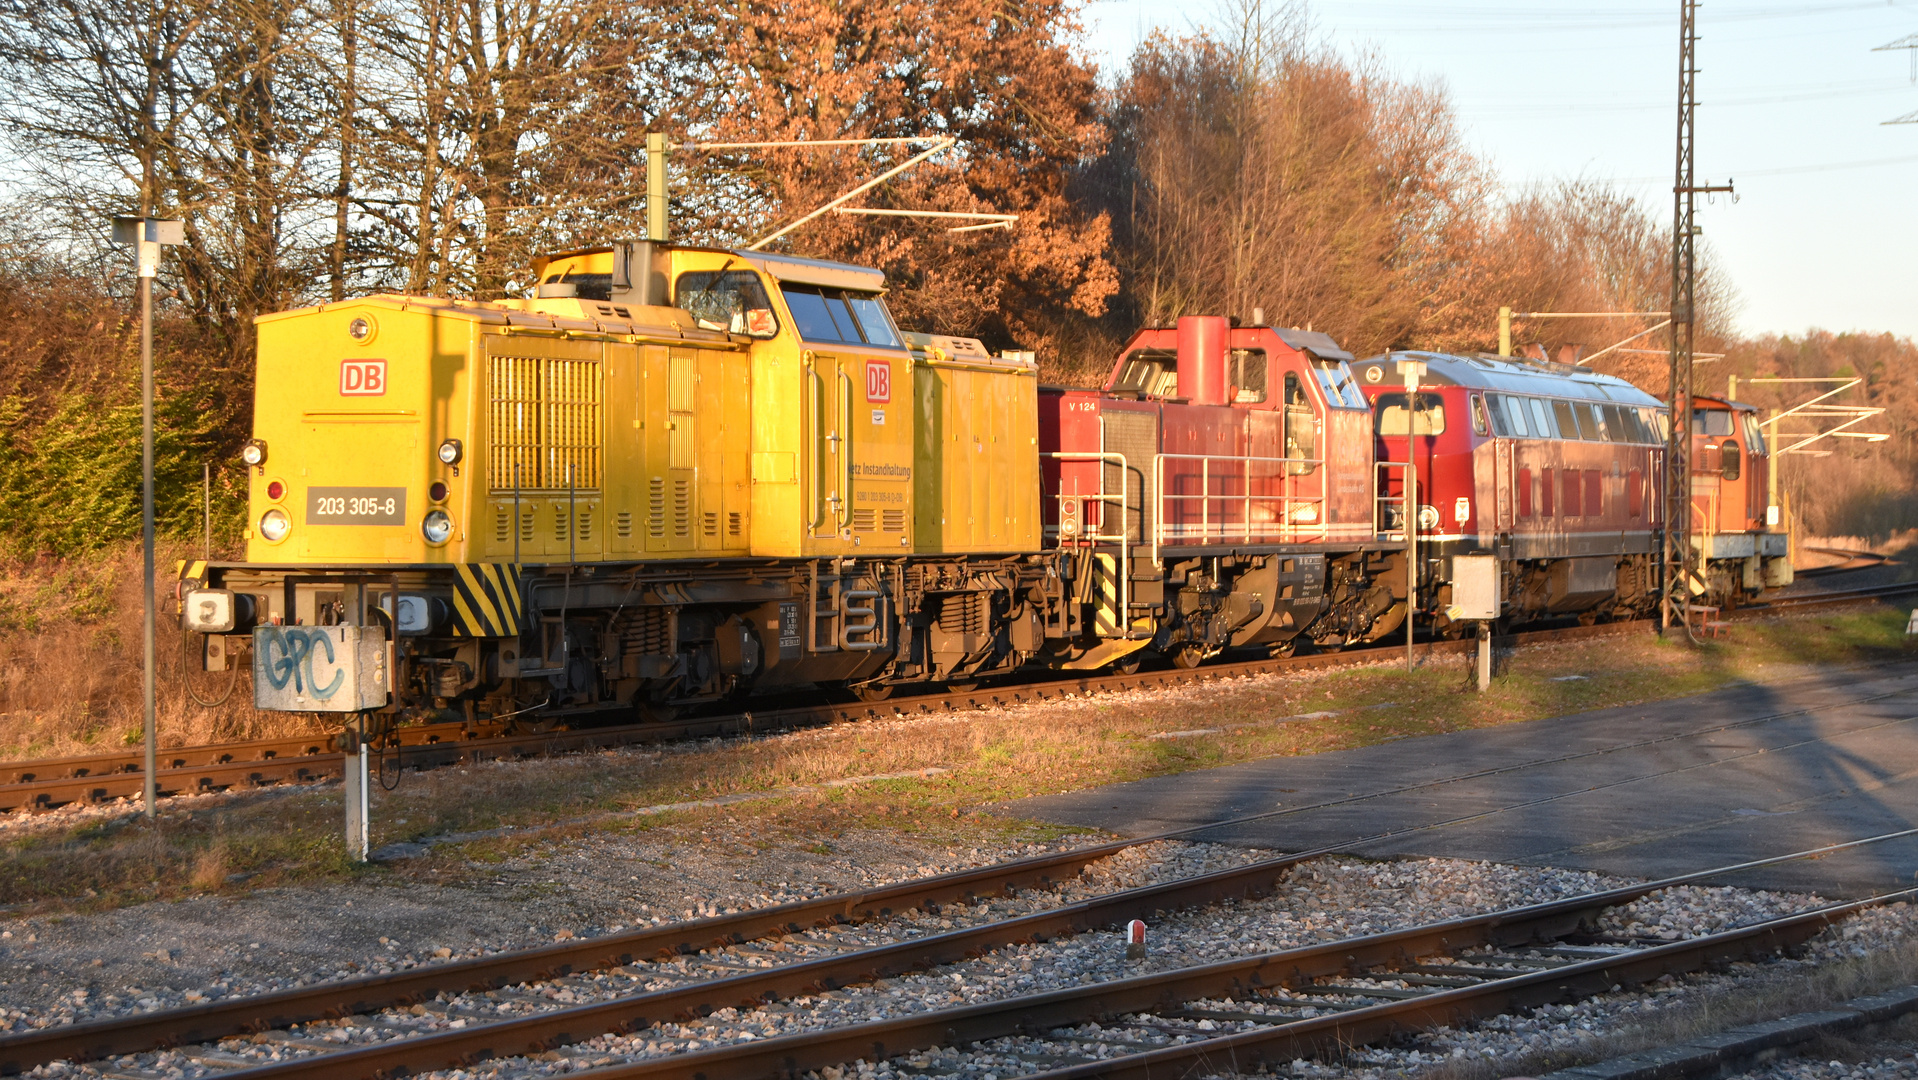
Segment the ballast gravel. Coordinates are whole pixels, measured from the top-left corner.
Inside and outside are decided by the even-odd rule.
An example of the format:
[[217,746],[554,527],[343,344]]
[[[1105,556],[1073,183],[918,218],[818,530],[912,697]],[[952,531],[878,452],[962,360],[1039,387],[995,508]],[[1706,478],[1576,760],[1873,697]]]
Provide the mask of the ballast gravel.
[[[370,890],[312,889],[164,905],[87,917],[24,920],[0,938],[0,1031],[19,1031],[374,973],[875,885],[1054,851],[1060,843],[956,850],[911,849],[896,833],[848,834],[809,863],[803,850],[768,853],[716,826],[696,844],[635,834],[571,841],[491,867],[477,883],[457,888],[393,885]],[[541,1076],[1070,987],[1487,912],[1621,886],[1622,880],[1584,871],[1428,859],[1387,862],[1326,858],[1297,867],[1264,899],[1167,914],[1151,922],[1146,959],[1126,960],[1122,934],[1106,932],[1009,947],[971,961],[750,1010],[726,1009],[700,1020],[597,1038],[530,1058],[501,1059],[436,1076],[508,1080]],[[1244,865],[1274,853],[1218,845],[1158,841],[1103,860],[1061,888],[793,935],[488,993],[447,995],[414,1007],[303,1025],[288,1032],[79,1066],[56,1062],[33,1075],[210,1076],[232,1068],[308,1056],[327,1046],[364,1045],[597,1001],[979,924],[1117,890]],[[1343,1063],[1297,1062],[1290,1072],[1301,1077],[1384,1077],[1460,1059],[1517,1062],[1544,1051],[1575,1051],[1614,1027],[1639,1023],[1667,1002],[1756,973],[1733,971],[1491,1020],[1468,1030],[1438,1029],[1399,1047],[1355,1050]],[[923,1077],[1005,1080],[1057,1061],[1108,1057],[1226,1034],[1252,1024],[1139,1016],[1037,1038],[1008,1039],[821,1071],[816,1080]],[[1820,905],[1818,897],[1720,887],[1674,888],[1606,913],[1600,930],[1610,937],[1655,942],[1702,935]],[[1788,964],[1810,964],[1903,940],[1918,929],[1912,910],[1902,905],[1857,917]],[[1285,1008],[1281,999],[1209,1001],[1192,1007],[1244,1012]],[[81,961],[141,946],[145,955],[104,970]]]

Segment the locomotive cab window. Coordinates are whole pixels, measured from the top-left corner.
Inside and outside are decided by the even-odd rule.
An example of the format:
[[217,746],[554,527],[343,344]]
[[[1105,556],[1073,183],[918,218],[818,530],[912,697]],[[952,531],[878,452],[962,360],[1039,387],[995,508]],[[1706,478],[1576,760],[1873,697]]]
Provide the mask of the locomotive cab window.
[[1178,396],[1176,354],[1160,350],[1137,350],[1127,357],[1113,386],[1113,391],[1145,397],[1164,398]]
[[1404,392],[1380,394],[1376,400],[1377,410],[1375,423],[1376,433],[1381,436],[1403,436],[1409,434],[1434,436],[1444,433],[1446,426],[1444,399],[1437,393],[1420,392],[1417,396],[1415,411],[1407,408],[1408,398]]
[[1728,439],[1720,445],[1721,474],[1725,481],[1735,481],[1741,478],[1741,457],[1739,445],[1734,441]]
[[1762,456],[1767,453],[1767,449],[1761,426],[1754,413],[1744,413],[1743,418],[1743,426],[1745,434],[1746,443],[1752,454]]
[[1267,357],[1264,350],[1246,349],[1233,349],[1228,357],[1228,378],[1232,388],[1232,401],[1236,403],[1263,403],[1267,397]]
[[1483,436],[1489,433],[1490,427],[1485,401],[1483,395],[1472,395],[1470,399],[1472,427],[1475,434]]
[[1339,360],[1326,360],[1313,358],[1313,367],[1328,402],[1333,407],[1366,408],[1366,401],[1351,374],[1349,365]]
[[1692,418],[1692,431],[1694,435],[1703,435],[1713,437],[1724,437],[1733,435],[1733,415],[1730,410],[1716,409],[1694,410]]
[[611,300],[611,272],[599,273],[587,273],[568,270],[563,273],[557,272],[549,274],[541,284],[570,284],[575,286],[577,298],[606,302]]
[[681,274],[676,281],[675,305],[690,314],[701,328],[768,339],[778,333],[779,323],[761,280],[755,272],[744,270],[703,271]]
[[1289,475],[1304,475],[1316,470],[1317,438],[1317,423],[1309,397],[1297,373],[1287,372],[1283,381],[1284,456],[1290,461],[1285,468]]
[[889,348],[903,348],[879,294],[787,283],[782,286],[782,291],[801,337],[809,342],[860,344]]

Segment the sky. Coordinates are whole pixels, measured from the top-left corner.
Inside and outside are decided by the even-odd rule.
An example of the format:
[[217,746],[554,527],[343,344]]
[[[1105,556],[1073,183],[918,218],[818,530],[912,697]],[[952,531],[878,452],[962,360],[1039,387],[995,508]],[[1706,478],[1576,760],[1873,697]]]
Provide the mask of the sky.
[[[1735,183],[1737,196],[1701,203],[1698,219],[1715,262],[1738,290],[1738,326],[1746,333],[1803,334],[1807,329],[1885,331],[1918,338],[1918,123],[1882,123],[1918,111],[1913,50],[1873,51],[1918,31],[1918,0],[1706,0],[1698,6],[1697,179]],[[1448,91],[1468,140],[1509,186],[1576,178],[1613,181],[1647,201],[1663,221],[1671,220],[1675,154],[1679,0],[1571,0],[1469,0],[1463,3],[1309,0],[1314,37],[1353,57],[1368,52],[1401,79],[1437,82]],[[1134,46],[1155,28],[1188,33],[1217,17],[1210,0],[1188,5],[1135,0],[1092,0],[1086,11],[1089,47],[1102,66],[1121,71]]]

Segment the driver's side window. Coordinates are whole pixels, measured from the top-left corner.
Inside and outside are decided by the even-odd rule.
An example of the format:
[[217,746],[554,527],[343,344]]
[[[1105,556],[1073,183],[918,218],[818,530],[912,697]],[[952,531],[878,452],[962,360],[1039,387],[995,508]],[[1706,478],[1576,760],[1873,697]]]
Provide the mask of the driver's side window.
[[1283,420],[1284,455],[1288,460],[1285,468],[1288,475],[1305,475],[1315,471],[1317,454],[1316,421],[1309,395],[1298,375],[1289,371],[1284,377],[1282,402]]

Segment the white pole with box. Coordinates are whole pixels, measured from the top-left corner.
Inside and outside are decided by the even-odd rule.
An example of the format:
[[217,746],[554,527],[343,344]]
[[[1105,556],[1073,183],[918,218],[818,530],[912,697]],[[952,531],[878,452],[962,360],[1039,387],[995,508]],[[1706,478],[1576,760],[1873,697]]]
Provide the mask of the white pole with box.
[[144,811],[148,820],[156,816],[157,784],[155,642],[156,612],[152,326],[152,289],[163,247],[184,242],[183,223],[177,220],[134,217],[113,218],[113,242],[136,248],[139,296],[141,311],[142,405],[142,493],[144,682],[143,715],[144,762],[143,767]]

